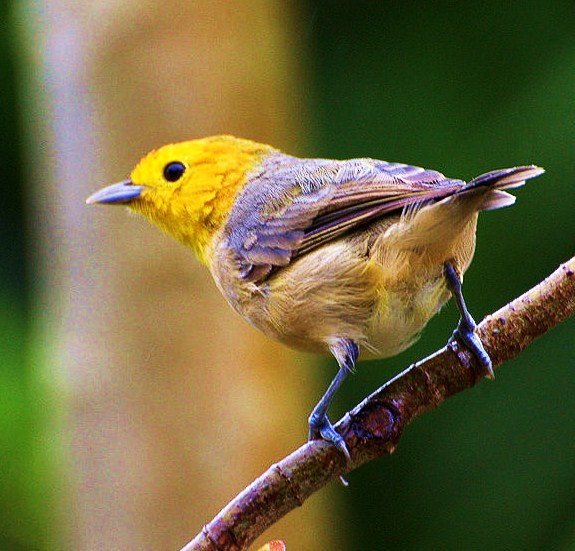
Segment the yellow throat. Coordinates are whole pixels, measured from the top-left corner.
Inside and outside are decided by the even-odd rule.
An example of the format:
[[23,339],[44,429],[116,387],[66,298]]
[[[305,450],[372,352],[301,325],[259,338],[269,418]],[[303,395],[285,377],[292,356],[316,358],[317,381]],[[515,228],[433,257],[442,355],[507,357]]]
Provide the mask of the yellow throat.
[[[244,187],[250,174],[256,170],[263,158],[275,150],[270,146],[230,136],[222,135],[163,146],[147,154],[132,171],[130,179],[133,184],[145,187],[139,199],[130,202],[129,208],[143,215],[166,232],[193,249],[201,262],[208,266],[207,249],[215,235],[227,218],[237,195]],[[181,175],[171,182],[180,169]]]

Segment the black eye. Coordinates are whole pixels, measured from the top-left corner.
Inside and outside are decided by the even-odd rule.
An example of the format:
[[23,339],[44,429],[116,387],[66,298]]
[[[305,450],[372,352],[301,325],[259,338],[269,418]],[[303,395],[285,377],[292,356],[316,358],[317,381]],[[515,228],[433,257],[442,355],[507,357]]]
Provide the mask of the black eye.
[[184,173],[186,169],[185,165],[180,162],[176,161],[170,163],[165,166],[163,173],[165,179],[170,182],[174,182],[180,179]]

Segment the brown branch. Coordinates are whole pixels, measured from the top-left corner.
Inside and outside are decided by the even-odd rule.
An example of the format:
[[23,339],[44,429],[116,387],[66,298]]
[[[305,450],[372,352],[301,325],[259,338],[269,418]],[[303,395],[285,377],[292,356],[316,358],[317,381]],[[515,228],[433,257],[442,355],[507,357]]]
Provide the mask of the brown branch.
[[[290,455],[272,466],[238,495],[191,541],[180,551],[232,551],[244,549],[266,529],[290,511],[303,503],[310,495],[341,475],[385,453],[390,453],[394,450],[405,427],[414,419],[429,409],[437,407],[448,397],[474,385],[482,378],[470,353],[451,342],[442,349],[410,367],[380,388],[344,416],[336,426],[344,437],[353,460],[347,464],[345,458],[334,446],[323,441],[308,442]],[[575,314],[575,256],[542,282],[482,321],[478,330],[485,347],[492,359],[494,368],[515,357],[536,338]]]

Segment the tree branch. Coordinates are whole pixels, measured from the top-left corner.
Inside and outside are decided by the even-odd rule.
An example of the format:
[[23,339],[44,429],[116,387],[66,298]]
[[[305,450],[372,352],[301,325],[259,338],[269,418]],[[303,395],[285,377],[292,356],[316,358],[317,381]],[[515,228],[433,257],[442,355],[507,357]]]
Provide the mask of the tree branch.
[[[352,458],[347,464],[345,458],[332,444],[317,440],[305,444],[290,455],[272,466],[238,495],[191,541],[180,551],[234,551],[244,549],[270,526],[290,511],[303,503],[310,495],[338,477],[383,454],[393,452],[405,427],[425,411],[439,406],[445,399],[476,384],[482,377],[470,353],[453,342],[427,358],[413,365],[381,387],[341,419],[335,427],[344,437]],[[515,357],[534,340],[575,313],[575,256],[542,282],[482,321],[478,328],[479,335],[496,368],[506,361]]]

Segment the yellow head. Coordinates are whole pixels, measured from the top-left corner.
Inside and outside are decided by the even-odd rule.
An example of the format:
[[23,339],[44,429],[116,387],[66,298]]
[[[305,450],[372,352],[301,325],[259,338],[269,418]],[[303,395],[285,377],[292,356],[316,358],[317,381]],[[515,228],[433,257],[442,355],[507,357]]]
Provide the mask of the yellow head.
[[203,263],[207,264],[206,250],[214,235],[225,221],[238,193],[244,186],[251,172],[255,171],[264,157],[275,150],[269,146],[230,136],[215,136],[207,138],[167,145],[151,152],[144,157],[133,170],[129,180],[105,188],[87,198],[87,203],[125,204],[131,209],[143,215],[169,234],[192,248]]

